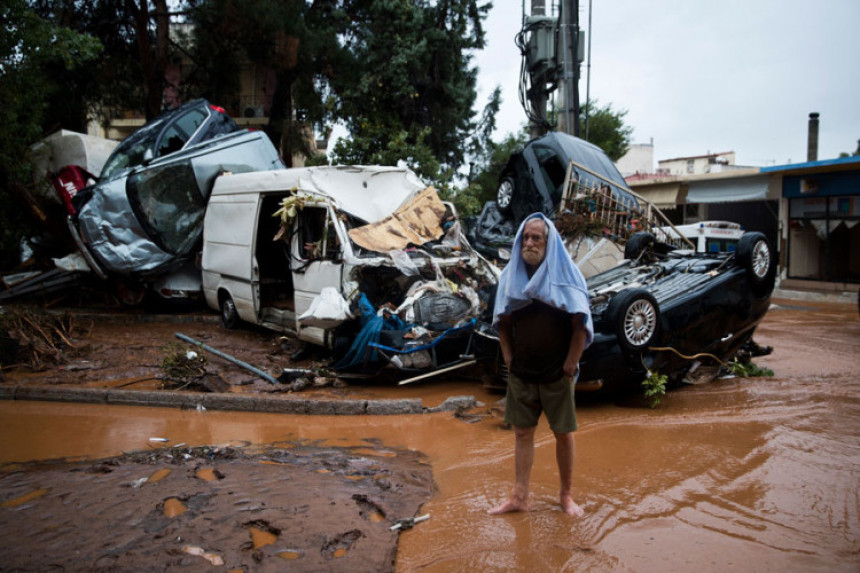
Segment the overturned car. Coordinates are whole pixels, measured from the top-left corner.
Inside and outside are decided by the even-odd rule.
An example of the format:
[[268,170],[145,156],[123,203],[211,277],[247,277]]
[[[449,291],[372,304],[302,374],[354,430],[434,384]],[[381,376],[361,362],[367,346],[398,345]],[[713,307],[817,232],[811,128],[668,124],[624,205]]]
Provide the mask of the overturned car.
[[214,187],[203,224],[203,293],[209,306],[219,310],[225,327],[235,327],[241,320],[281,332],[293,333],[302,341],[334,349],[334,368],[342,373],[374,374],[386,366],[417,375],[474,362],[471,347],[473,329],[497,286],[498,270],[477,254],[465,239],[453,206],[441,201],[432,187],[427,187],[410,170],[391,167],[314,167],[220,176]]
[[[580,364],[581,370],[577,388],[603,391],[607,393],[635,391],[650,372],[666,375],[671,382],[701,382],[718,374],[720,366],[731,360],[746,344],[751,344],[754,331],[768,310],[775,280],[776,268],[771,249],[763,234],[756,232],[744,233],[733,252],[699,253],[658,242],[652,233],[635,233],[625,245],[626,259],[616,267],[588,278],[587,283],[594,328],[594,341],[583,354]],[[484,339],[498,340],[491,329],[484,324],[481,333]],[[499,363],[497,373],[501,382],[507,377],[503,365]]]

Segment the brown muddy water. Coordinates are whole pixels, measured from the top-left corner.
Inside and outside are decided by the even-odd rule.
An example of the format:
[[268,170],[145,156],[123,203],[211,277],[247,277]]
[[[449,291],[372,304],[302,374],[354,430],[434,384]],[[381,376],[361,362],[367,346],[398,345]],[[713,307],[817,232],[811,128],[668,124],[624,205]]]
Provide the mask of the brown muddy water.
[[[400,534],[397,571],[728,571],[859,571],[860,565],[860,321],[854,306],[778,301],[757,332],[757,342],[775,347],[773,354],[755,361],[775,371],[774,378],[726,379],[671,391],[659,408],[651,409],[634,400],[612,402],[581,399],[578,409],[580,429],[576,435],[575,499],[586,511],[584,518],[568,518],[558,508],[554,442],[544,420],[539,424],[530,513],[490,517],[486,511],[506,498],[513,478],[513,433],[502,425],[494,406],[500,396],[483,391],[476,382],[430,382],[409,390],[431,407],[451,395],[471,394],[484,403],[469,420],[445,413],[404,416],[301,416],[52,403],[0,402],[0,462],[82,456],[97,458],[150,447],[152,436],[190,445],[238,443],[263,444],[296,440],[351,447],[376,439],[386,446],[423,452],[429,458],[438,490],[419,512],[431,518]],[[374,391],[398,398],[399,388]]]

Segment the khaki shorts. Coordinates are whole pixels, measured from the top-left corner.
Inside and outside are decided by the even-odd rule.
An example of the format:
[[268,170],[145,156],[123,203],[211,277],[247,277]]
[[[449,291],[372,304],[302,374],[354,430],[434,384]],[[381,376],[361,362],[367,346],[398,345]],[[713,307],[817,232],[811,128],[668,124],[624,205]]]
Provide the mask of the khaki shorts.
[[545,412],[551,429],[557,433],[567,433],[575,431],[578,427],[575,410],[574,389],[574,382],[566,376],[554,382],[543,384],[532,384],[523,382],[515,375],[511,373],[508,380],[505,405],[505,422],[514,426],[525,428],[530,428],[537,425],[541,412]]

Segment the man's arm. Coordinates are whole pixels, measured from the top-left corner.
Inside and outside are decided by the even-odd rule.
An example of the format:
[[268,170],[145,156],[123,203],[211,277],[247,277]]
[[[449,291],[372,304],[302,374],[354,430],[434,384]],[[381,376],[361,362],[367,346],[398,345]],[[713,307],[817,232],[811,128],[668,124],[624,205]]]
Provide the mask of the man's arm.
[[510,369],[513,351],[512,340],[512,323],[510,315],[500,315],[498,326],[500,346],[504,362],[507,368]]
[[570,344],[568,352],[563,369],[566,376],[572,379],[575,376],[578,365],[585,347],[587,332],[583,320],[584,315],[580,313],[572,315],[572,332]]

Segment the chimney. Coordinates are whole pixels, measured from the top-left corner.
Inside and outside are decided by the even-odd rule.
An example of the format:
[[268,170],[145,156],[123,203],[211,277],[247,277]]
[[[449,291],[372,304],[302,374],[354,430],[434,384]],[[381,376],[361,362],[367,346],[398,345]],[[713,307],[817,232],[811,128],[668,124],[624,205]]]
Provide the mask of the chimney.
[[818,157],[819,122],[819,113],[815,112],[809,113],[808,134],[808,144],[807,161],[812,162],[817,161]]

